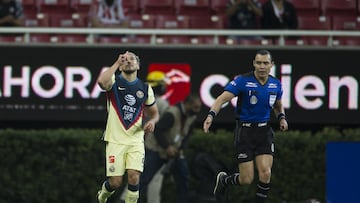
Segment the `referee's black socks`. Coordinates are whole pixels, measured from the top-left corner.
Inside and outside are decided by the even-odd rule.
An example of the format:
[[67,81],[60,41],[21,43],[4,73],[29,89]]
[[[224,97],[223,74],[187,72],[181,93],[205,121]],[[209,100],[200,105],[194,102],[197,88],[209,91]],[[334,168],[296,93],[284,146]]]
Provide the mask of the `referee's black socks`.
[[240,185],[239,179],[239,175],[241,174],[238,173],[234,173],[234,174],[227,176],[224,180],[224,184],[227,185]]
[[270,183],[264,183],[259,181],[257,185],[257,190],[255,199],[256,201],[254,202],[259,203],[264,203],[268,196],[268,193],[270,189]]

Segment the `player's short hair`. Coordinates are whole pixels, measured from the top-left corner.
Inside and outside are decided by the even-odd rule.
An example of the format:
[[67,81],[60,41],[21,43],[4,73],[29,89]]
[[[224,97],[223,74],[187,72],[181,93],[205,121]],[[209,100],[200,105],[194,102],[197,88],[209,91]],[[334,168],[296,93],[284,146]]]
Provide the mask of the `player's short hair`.
[[273,58],[271,53],[269,52],[271,51],[265,50],[258,50],[256,53],[256,55],[269,55],[270,56],[270,60],[273,61]]

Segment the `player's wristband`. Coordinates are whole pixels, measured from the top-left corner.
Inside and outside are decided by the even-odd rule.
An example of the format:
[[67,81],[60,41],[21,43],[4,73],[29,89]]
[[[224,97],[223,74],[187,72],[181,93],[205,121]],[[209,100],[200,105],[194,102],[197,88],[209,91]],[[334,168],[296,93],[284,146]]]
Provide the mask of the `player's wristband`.
[[211,110],[208,112],[208,116],[211,116],[213,120],[215,118],[216,114],[217,113],[213,110]]
[[286,117],[284,113],[279,113],[277,117],[277,118],[280,122],[281,119],[285,119],[286,121]]

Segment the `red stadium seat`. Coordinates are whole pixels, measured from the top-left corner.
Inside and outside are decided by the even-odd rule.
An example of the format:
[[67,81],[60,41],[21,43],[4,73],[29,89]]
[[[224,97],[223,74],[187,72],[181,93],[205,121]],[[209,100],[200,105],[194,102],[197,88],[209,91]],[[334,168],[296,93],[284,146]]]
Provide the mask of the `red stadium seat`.
[[67,14],[61,15],[59,14],[50,16],[50,26],[53,27],[87,27],[85,21],[85,19],[79,14],[73,13],[75,14]]
[[138,44],[150,44],[151,42],[151,36],[149,35],[138,35],[140,36],[136,36],[130,40],[130,42]]
[[[214,36],[194,36],[192,37],[191,38],[191,44],[195,44],[212,45],[216,45],[216,38],[215,40]],[[226,37],[224,36],[219,36],[217,40],[217,44],[226,44]]]
[[175,14],[174,0],[141,0],[140,3],[140,9],[142,14],[160,14],[164,15],[165,14],[170,15]]
[[175,0],[175,6],[176,12],[177,14],[188,15],[207,15],[211,14],[211,11],[210,0]]
[[287,46],[303,46],[308,44],[308,41],[305,39],[285,39],[284,44]]
[[266,39],[242,39],[232,42],[231,43],[231,39],[228,39],[228,44],[232,44],[245,45],[271,45],[273,44],[272,40]]
[[172,36],[168,35],[170,36],[163,36],[157,37],[156,42],[158,44],[190,44],[191,40],[192,39],[188,36]]
[[302,39],[307,42],[308,45],[315,46],[328,46],[328,37],[318,36],[309,36],[307,37],[303,37]]
[[23,12],[26,16],[29,15],[36,15],[34,14],[38,13],[38,7],[35,0],[22,0],[21,3],[23,8]]
[[334,37],[333,44],[335,46],[358,46],[356,47],[360,46],[360,37],[336,37],[335,39]]
[[330,17],[320,16],[298,16],[298,29],[307,30],[331,30],[331,19]]
[[214,12],[214,14],[222,15],[225,14],[225,13],[227,9],[227,5],[229,1],[230,0],[211,0],[210,4],[212,12]]
[[70,7],[73,13],[74,12],[88,15],[91,6],[93,2],[93,0],[70,0]]
[[356,15],[357,13],[356,4],[357,6],[357,0],[322,0],[321,4],[322,10],[322,15],[332,16],[339,15],[349,15],[351,14]]
[[31,34],[30,37],[30,42],[33,43],[44,43],[57,42],[57,38],[55,37],[53,37],[48,34]]
[[0,43],[9,43],[20,42],[24,42],[24,40],[23,36],[6,36],[0,35]]
[[320,2],[322,0],[287,0],[292,3],[296,9],[297,15],[321,15],[321,11]]
[[27,16],[26,17],[24,21],[26,27],[49,27],[49,16],[47,14],[39,13],[40,14],[36,14]]
[[97,43],[114,44],[119,43],[121,43],[121,37],[117,36],[99,36],[96,40]]
[[159,15],[157,16],[156,17],[156,23],[155,27],[157,28],[164,29],[185,29],[189,28],[189,17],[187,16],[177,15],[179,16],[171,15]]
[[139,1],[137,0],[123,0],[122,2],[124,10],[125,15],[134,14],[139,14],[140,12],[140,8]]
[[51,15],[58,13],[64,14],[65,13],[70,13],[71,11],[70,5],[68,0],[38,0],[39,12],[44,13]]
[[60,35],[56,36],[58,37],[58,42],[67,43],[87,43],[87,35],[81,34],[63,34],[65,35]]
[[128,16],[129,18],[129,27],[132,28],[155,28],[155,17],[151,15],[143,15],[133,14]]
[[332,19],[332,29],[335,30],[360,30],[360,17],[354,16],[333,16]]
[[224,29],[224,25],[223,18],[220,16],[215,16],[217,15],[211,16],[207,15],[201,16],[194,15],[192,16],[188,16],[190,17],[189,22],[190,20],[190,28],[195,29]]

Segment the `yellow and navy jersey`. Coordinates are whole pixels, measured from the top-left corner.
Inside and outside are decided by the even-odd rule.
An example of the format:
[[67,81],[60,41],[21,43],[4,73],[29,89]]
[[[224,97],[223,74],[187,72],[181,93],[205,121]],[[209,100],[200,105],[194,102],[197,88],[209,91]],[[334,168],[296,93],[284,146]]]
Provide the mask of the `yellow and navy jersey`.
[[120,75],[116,75],[113,80],[114,80],[112,88],[107,91],[107,105],[108,115],[106,129],[104,135],[104,140],[112,143],[132,145],[144,142],[144,131],[142,126],[144,113],[143,115],[144,106],[150,106],[155,104],[155,97],[152,88],[147,84],[138,79],[134,81],[129,82]]
[[270,120],[270,113],[276,101],[281,99],[283,93],[282,86],[279,80],[274,77],[270,75],[267,81],[264,85],[260,84],[256,78],[253,72],[248,73],[243,75],[238,76],[227,85],[224,90],[232,93],[238,97],[236,109],[236,116],[238,120],[245,122],[264,122]]

